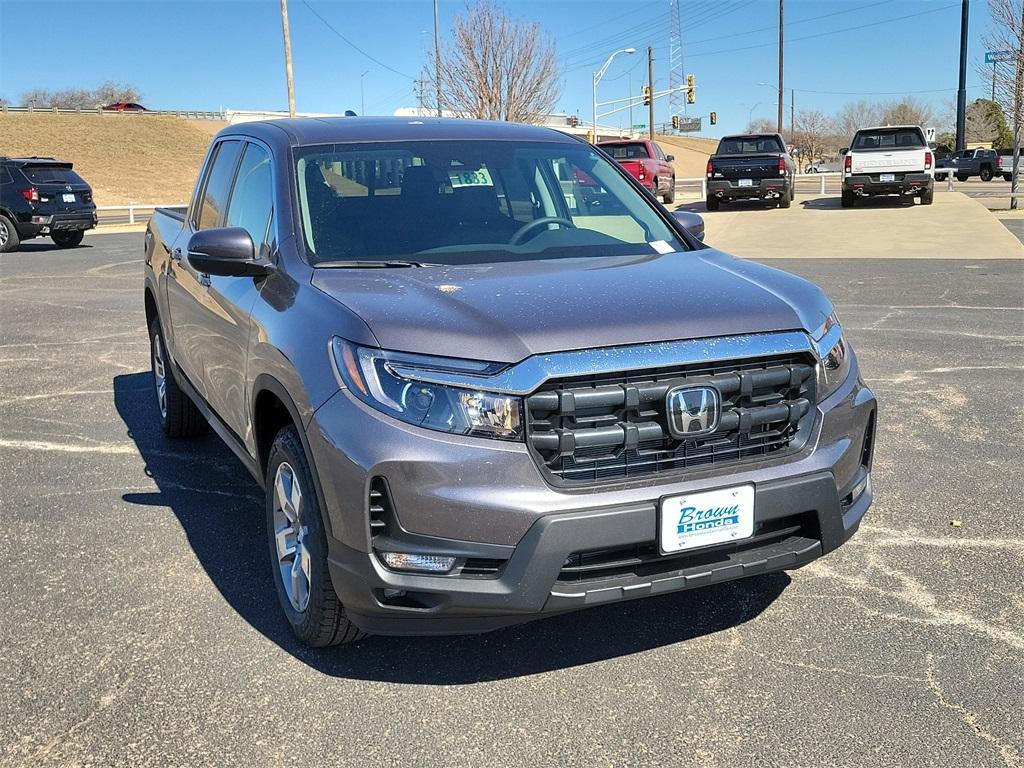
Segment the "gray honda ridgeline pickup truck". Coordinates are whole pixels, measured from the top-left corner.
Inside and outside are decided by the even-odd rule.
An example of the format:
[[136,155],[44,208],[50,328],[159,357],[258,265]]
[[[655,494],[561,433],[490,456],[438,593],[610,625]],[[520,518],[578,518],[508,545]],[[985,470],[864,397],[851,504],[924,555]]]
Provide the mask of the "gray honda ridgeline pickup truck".
[[847,541],[868,509],[876,404],[825,294],[806,280],[703,246],[700,218],[670,213],[601,150],[552,129],[466,120],[339,118],[253,122],[224,129],[214,140],[187,211],[158,210],[145,233],[145,297],[157,408],[168,437],[197,435],[212,427],[265,489],[267,538],[279,602],[297,637],[314,646],[352,641],[366,634],[439,634],[476,632],[583,608],[803,566]]

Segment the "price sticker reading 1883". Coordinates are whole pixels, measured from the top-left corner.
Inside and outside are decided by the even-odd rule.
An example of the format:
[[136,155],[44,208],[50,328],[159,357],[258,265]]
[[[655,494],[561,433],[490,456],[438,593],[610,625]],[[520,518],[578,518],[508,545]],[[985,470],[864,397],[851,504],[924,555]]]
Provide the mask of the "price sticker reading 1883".
[[488,170],[485,167],[477,170],[449,170],[449,177],[452,187],[481,186],[494,186]]

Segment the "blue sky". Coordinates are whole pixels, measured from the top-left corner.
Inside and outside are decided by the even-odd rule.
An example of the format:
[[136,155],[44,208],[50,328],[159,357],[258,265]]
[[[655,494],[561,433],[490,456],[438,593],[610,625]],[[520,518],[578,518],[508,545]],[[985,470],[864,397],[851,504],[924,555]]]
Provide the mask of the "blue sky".
[[[150,108],[287,108],[278,0],[153,0],[117,1],[0,0],[0,94],[12,102],[27,88],[89,87],[109,79],[137,84]],[[796,89],[796,107],[830,111],[859,98],[883,100],[908,92],[941,107],[956,96],[960,2],[951,0],[786,0],[786,90]],[[360,111],[360,79],[365,89],[366,114],[391,114],[396,107],[416,105],[414,81],[432,44],[432,0],[289,0],[298,110],[321,112]],[[507,0],[502,4],[517,18],[538,22],[556,42],[564,73],[560,110],[591,120],[591,74],[613,50],[633,45],[639,52],[616,59],[600,86],[600,100],[626,97],[630,76],[636,93],[645,76],[645,46],[655,46],[655,90],[668,84],[668,0],[544,0]],[[699,88],[695,114],[719,113],[716,130],[705,125],[705,136],[744,129],[749,117],[774,117],[776,89],[757,84],[777,80],[777,0],[681,0],[685,69],[695,74]],[[990,21],[985,0],[972,2],[968,98],[984,97],[988,87],[973,66],[984,54],[981,38]],[[442,38],[454,14],[464,11],[464,0],[440,0]],[[668,118],[667,102],[661,101],[656,112],[657,123]],[[350,46],[313,13],[309,6],[356,47]],[[24,33],[31,27],[46,29],[44,35]],[[638,108],[634,122],[645,121]],[[604,121],[617,126],[619,116]]]

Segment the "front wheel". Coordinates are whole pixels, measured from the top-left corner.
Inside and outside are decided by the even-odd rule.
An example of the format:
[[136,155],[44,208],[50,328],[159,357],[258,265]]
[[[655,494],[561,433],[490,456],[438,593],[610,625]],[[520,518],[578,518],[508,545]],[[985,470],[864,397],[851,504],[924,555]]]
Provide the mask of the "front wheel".
[[365,636],[348,618],[331,582],[327,557],[327,539],[310,469],[296,428],[288,425],[278,433],[271,447],[265,479],[267,531],[276,591],[283,611],[296,637],[309,646],[320,647],[354,642]]
[[1006,173],[1004,173],[1003,176],[1004,181],[1009,182],[1013,181],[1012,180],[1012,174]]
[[84,231],[80,230],[76,231],[63,231],[53,232],[50,237],[56,245],[61,248],[69,248],[79,246],[84,238]]
[[963,182],[967,181],[968,177],[967,175],[960,174],[956,174],[956,178],[958,181]]
[[790,191],[787,190],[780,196],[778,204],[779,208],[787,209],[791,207],[792,197]]

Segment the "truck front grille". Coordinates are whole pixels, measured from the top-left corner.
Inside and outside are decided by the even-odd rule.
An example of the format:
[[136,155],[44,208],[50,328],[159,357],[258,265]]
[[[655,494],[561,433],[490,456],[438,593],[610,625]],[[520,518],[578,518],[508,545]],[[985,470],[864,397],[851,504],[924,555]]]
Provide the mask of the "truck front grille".
[[[778,453],[796,445],[813,420],[815,365],[809,357],[793,356],[767,359],[712,363],[553,380],[526,399],[528,443],[534,456],[555,483],[579,485],[635,478]],[[678,386],[710,385],[720,393],[721,411],[717,431],[696,438],[678,439],[669,433],[667,393]]]

